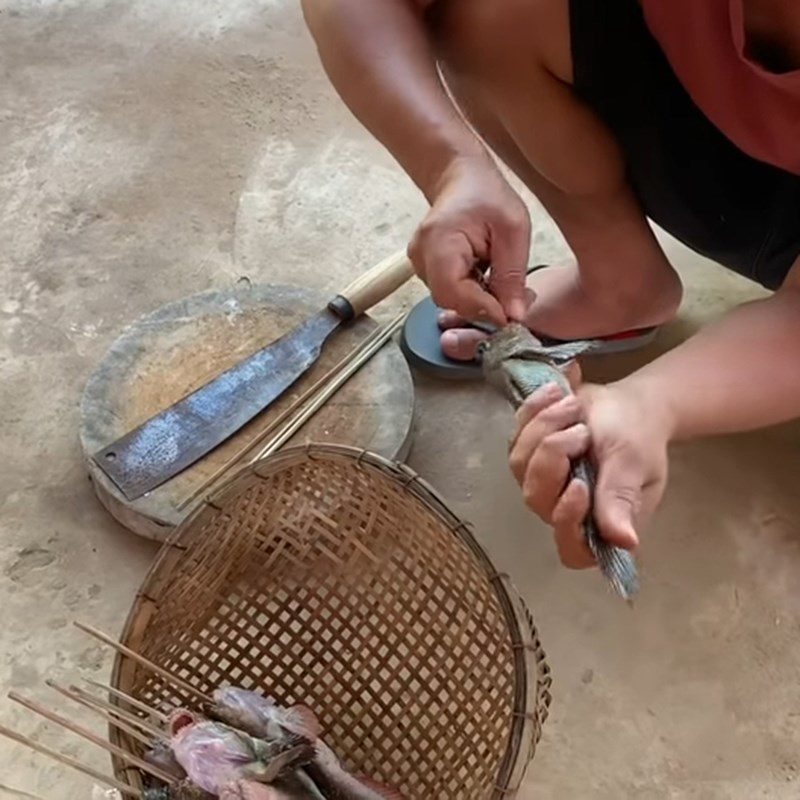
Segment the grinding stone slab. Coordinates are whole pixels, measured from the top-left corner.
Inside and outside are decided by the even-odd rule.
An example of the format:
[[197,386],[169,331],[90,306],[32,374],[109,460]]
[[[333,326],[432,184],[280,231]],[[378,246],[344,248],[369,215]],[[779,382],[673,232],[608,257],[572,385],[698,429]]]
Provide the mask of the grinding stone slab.
[[[143,537],[163,541],[174,526],[193,510],[193,504],[179,512],[179,503],[302,393],[363,340],[378,324],[366,315],[334,334],[324,347],[319,361],[266,411],[194,465],[138,500],[129,502],[89,457],[97,451],[248,355],[282,335],[323,307],[329,298],[314,290],[262,284],[222,291],[205,292],[171,303],[137,320],[115,341],[87,384],[82,401],[80,439],[88,469],[100,501],[121,524]],[[285,446],[308,442],[339,443],[367,449],[391,459],[403,460],[409,448],[414,402],[414,387],[409,367],[398,346],[390,341],[327,402]]]
[[437,318],[440,310],[429,295],[414,306],[402,327],[400,342],[401,350],[412,366],[434,376],[451,380],[477,380],[483,378],[480,368],[475,361],[458,361],[450,359],[442,352],[440,342],[441,330],[438,325]]

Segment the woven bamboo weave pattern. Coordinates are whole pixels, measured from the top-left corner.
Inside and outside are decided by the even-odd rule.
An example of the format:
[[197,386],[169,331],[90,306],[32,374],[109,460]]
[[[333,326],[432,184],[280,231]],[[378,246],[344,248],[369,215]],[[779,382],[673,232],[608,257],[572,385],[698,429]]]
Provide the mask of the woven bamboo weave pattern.
[[[282,704],[305,703],[319,715],[326,740],[351,768],[399,790],[411,800],[482,800],[505,797],[514,789],[535,749],[548,708],[550,677],[530,616],[465,527],[411,470],[349,448],[310,446],[272,456],[241,473],[177,530],[146,582],[131,615],[123,642],[206,693],[227,683],[260,690]],[[122,659],[115,670],[116,685],[154,705],[196,702],[178,696],[160,679]]]

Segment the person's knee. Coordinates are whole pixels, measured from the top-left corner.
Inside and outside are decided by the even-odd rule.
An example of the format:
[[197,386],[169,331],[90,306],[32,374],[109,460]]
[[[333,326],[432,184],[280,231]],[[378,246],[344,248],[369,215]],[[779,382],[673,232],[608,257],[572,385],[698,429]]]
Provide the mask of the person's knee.
[[568,0],[448,0],[440,12],[436,31],[444,77],[460,108],[492,146],[524,178],[530,168],[557,189],[592,209],[626,186],[625,162],[618,144],[599,118],[575,96],[568,85],[572,79]]

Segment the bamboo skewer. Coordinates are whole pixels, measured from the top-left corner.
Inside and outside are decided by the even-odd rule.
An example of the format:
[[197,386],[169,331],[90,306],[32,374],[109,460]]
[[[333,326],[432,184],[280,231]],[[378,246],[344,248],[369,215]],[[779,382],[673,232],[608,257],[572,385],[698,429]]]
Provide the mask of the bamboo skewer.
[[[153,742],[152,737],[142,732],[132,725],[122,719],[118,719],[112,712],[93,704],[66,688],[58,685],[51,681],[46,681],[46,685],[68,698],[92,711],[94,713],[103,717],[120,730],[132,737],[149,748]],[[145,726],[140,726],[143,730]]]
[[211,703],[212,699],[182,679],[173,675],[168,671],[152,662],[98,630],[84,623],[73,621],[76,627],[136,662],[148,670],[158,675],[176,687],[204,702]]
[[0,724],[0,735],[25,746],[62,764],[70,767],[90,777],[95,780],[119,791],[124,795],[141,799],[143,794],[133,787],[110,776],[105,775],[78,761],[38,743]]
[[108,723],[122,732],[131,737],[149,749],[153,744],[153,739],[146,734],[141,732],[131,725],[115,717],[112,713],[84,702],[73,696],[75,701],[80,703],[93,712],[108,721]]
[[294,401],[251,440],[241,448],[229,459],[223,464],[198,487],[178,503],[177,510],[181,511],[216,482],[249,452],[262,441],[284,421],[364,350],[380,335],[382,328],[378,327],[374,330],[358,345]]
[[328,383],[296,417],[285,426],[281,430],[249,463],[252,464],[264,457],[275,452],[299,430],[324,404],[354,374],[371,359],[373,355],[381,349],[402,324],[406,316],[406,312],[402,312],[391,322],[382,328],[379,336]]
[[134,708],[147,714],[155,718],[158,722],[165,723],[168,721],[168,716],[162,712],[138,699],[133,697],[118,689],[108,685],[103,684],[93,680],[84,678],[83,681],[88,685],[101,690],[107,692],[111,695],[123,700]]
[[155,777],[170,785],[175,783],[174,776],[149,763],[110,743],[101,737],[86,729],[49,710],[43,706],[31,700],[25,698],[12,691],[8,695],[9,699],[76,734],[123,760],[142,771]]
[[84,705],[106,712],[123,721],[135,726],[152,737],[158,739],[167,739],[166,733],[146,720],[131,712],[126,711],[107,702],[72,684],[69,688],[53,686],[56,690]]

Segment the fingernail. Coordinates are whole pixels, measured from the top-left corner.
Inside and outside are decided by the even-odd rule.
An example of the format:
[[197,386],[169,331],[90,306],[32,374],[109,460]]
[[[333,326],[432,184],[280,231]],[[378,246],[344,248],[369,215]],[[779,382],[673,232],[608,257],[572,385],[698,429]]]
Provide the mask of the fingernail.
[[638,536],[636,532],[633,528],[631,528],[626,532],[630,549],[635,549],[639,544],[639,540]]
[[548,382],[541,388],[546,396],[550,396],[561,395],[562,392],[559,386],[556,382]]
[[538,388],[527,398],[526,402],[531,403],[545,399],[554,398],[560,394],[559,386],[554,382],[550,382]]
[[625,549],[634,550],[638,545],[638,537],[629,520],[619,521],[615,529],[617,544]]

